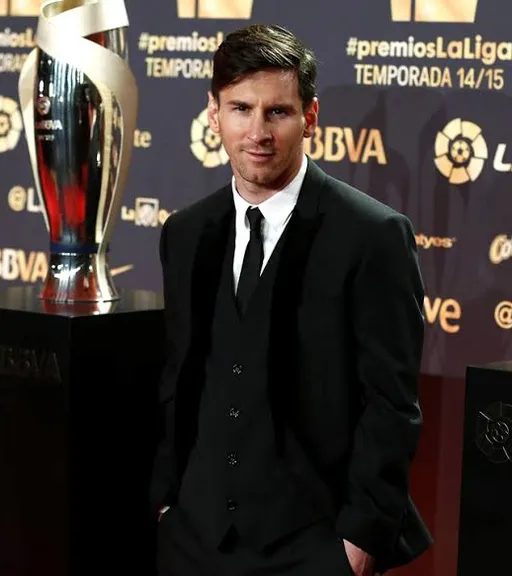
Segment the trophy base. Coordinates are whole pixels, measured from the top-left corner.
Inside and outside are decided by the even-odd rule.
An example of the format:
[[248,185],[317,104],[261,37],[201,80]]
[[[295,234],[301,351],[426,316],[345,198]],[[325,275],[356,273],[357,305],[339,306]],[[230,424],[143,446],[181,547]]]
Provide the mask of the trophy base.
[[119,300],[119,296],[114,284],[105,257],[97,254],[74,254],[50,253],[49,269],[40,297],[44,300],[66,303],[81,302],[107,302]]
[[150,478],[159,435],[158,384],[165,358],[165,340],[163,302],[160,294],[151,291],[120,289],[120,301],[99,307],[81,304],[56,305],[40,299],[35,286],[9,287],[0,292],[0,523],[0,575],[5,576],[36,576],[123,575],[131,572],[146,576],[156,576],[155,523],[149,506]]
[[462,479],[460,491],[460,502],[458,558],[458,575],[510,573],[510,536],[512,532],[512,499],[510,495],[512,483],[512,360],[481,365],[469,365],[466,372],[466,379],[462,465]]

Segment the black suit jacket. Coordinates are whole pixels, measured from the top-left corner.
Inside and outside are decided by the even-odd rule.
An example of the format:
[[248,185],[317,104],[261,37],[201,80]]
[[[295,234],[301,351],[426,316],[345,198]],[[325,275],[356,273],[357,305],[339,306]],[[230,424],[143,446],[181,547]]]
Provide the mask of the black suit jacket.
[[[336,503],[337,533],[376,557],[381,570],[410,562],[430,545],[431,539],[407,492],[409,471],[422,427],[422,416],[418,402],[417,385],[423,342],[423,287],[418,264],[414,234],[407,218],[359,191],[328,176],[310,160],[294,213],[286,230],[273,294],[269,354],[269,387],[278,443],[284,426],[291,428],[320,476],[329,487]],[[164,282],[168,359],[159,390],[164,410],[164,432],[156,461],[152,494],[154,507],[175,502],[186,463],[196,435],[201,383],[199,372],[208,345],[209,331],[229,228],[234,212],[231,185],[170,217],[163,227],[160,247]]]

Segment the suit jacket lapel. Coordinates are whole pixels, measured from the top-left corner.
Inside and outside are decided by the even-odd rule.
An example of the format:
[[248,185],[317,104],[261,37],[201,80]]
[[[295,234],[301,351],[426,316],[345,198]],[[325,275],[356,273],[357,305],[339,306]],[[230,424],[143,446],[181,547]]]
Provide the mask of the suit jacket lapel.
[[230,226],[234,224],[234,207],[231,192],[231,186],[227,186],[218,192],[215,204],[210,208],[210,212],[207,216],[200,236],[192,270],[191,297],[191,311],[192,345],[208,345],[203,335],[210,332],[203,328],[210,325],[213,315],[215,302],[228,242]]
[[286,415],[294,412],[293,400],[296,396],[291,385],[297,381],[294,372],[297,368],[296,355],[298,349],[297,310],[302,298],[303,282],[305,271],[314,239],[322,223],[322,214],[320,208],[321,195],[326,175],[309,159],[308,167],[295,209],[286,230],[275,283],[272,305],[269,349],[270,387],[270,394],[277,434],[278,448],[282,446],[283,419],[288,419]]
[[288,305],[292,294],[294,298],[300,295],[303,274],[313,239],[321,224],[320,200],[321,192],[326,176],[312,161],[308,159],[308,168],[298,198],[296,206],[285,233],[284,243],[279,264],[278,282],[276,283],[277,297],[285,295]]
[[188,456],[196,438],[200,399],[204,380],[203,373],[205,356],[208,352],[211,331],[208,329],[212,322],[215,303],[231,224],[233,220],[234,210],[230,186],[225,186],[205,205],[208,213],[200,226],[199,237],[193,257],[190,286],[184,281],[183,290],[190,290],[190,297],[182,299],[189,307],[190,336],[180,370],[176,400],[176,415],[175,420],[176,434],[182,439],[177,449],[177,463],[180,476],[184,471]]

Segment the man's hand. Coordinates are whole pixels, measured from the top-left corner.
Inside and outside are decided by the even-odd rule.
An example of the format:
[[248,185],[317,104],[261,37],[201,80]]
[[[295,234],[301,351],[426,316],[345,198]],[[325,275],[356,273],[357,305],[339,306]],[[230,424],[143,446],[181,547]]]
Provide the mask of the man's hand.
[[344,539],[343,541],[346,553],[353,572],[355,576],[374,576],[375,561],[374,558],[367,553],[350,542]]

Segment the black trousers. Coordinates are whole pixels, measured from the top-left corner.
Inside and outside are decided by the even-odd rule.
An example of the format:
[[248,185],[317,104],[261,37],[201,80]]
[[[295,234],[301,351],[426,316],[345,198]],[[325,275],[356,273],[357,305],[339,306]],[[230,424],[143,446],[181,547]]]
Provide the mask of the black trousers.
[[333,528],[329,522],[318,522],[282,539],[271,545],[261,552],[257,552],[245,547],[238,537],[235,530],[230,531],[226,539],[218,549],[208,549],[203,545],[183,512],[177,505],[164,514],[158,526],[158,542],[157,563],[159,576],[345,576],[351,576],[352,572],[343,543],[336,535]]

